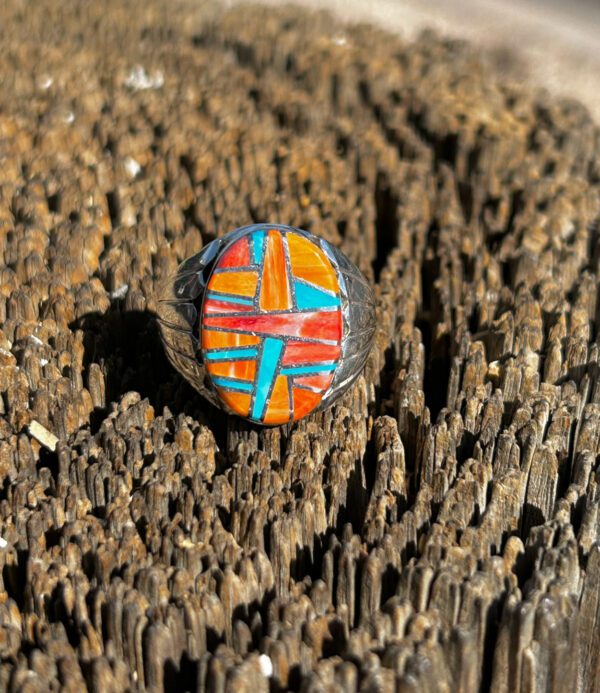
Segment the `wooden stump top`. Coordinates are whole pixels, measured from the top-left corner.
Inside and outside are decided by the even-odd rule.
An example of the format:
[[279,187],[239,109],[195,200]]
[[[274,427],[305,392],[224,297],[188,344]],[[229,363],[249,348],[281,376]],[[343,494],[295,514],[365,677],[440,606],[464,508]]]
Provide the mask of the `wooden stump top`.
[[[0,690],[324,691],[597,691],[600,662],[600,508],[599,251],[600,133],[583,107],[504,81],[467,45],[426,34],[411,44],[368,26],[343,27],[326,14],[244,7],[222,12],[198,1],[10,2],[0,8]],[[290,224],[318,234],[343,250],[374,283],[379,331],[363,376],[336,407],[285,427],[258,428],[208,406],[165,360],[154,318],[156,287],[178,264],[214,237],[257,220]]]

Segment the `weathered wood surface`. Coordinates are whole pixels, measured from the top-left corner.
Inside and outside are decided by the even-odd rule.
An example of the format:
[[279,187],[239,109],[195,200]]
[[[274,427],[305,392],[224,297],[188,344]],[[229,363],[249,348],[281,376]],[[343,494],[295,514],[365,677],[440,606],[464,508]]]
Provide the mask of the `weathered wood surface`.
[[[0,691],[149,689],[231,691],[594,691],[600,677],[600,513],[599,246],[600,136],[584,109],[501,81],[468,47],[426,35],[411,46],[370,27],[346,28],[296,10],[235,9],[222,16],[197,3],[22,2],[0,4],[0,597]],[[180,261],[216,235],[257,219],[307,227],[341,246],[375,283],[380,327],[364,376],[338,406],[288,429],[258,429],[208,408],[166,363],[153,322],[154,288]]]

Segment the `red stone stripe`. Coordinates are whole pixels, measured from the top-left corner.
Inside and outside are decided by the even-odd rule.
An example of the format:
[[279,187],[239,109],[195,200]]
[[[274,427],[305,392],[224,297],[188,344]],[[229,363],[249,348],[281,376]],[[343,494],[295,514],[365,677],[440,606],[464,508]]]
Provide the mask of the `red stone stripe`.
[[219,313],[227,313],[250,312],[254,310],[253,306],[227,302],[208,298],[204,302],[203,310],[204,314]]
[[341,349],[338,345],[314,344],[302,342],[290,341],[286,346],[282,361],[282,365],[296,365],[306,363],[312,363],[337,360],[340,357]]
[[328,374],[305,376],[300,377],[296,376],[294,379],[294,384],[301,385],[324,391],[329,387],[333,379],[333,373]]
[[248,237],[243,237],[237,241],[228,249],[226,251],[219,260],[218,265],[219,268],[239,267],[250,265],[250,258]]
[[342,328],[340,311],[329,311],[327,312],[312,312],[288,314],[257,314],[245,316],[229,316],[217,317],[205,316],[203,326],[207,328],[220,328],[232,331],[255,332],[261,334],[269,334],[293,337],[302,337],[312,339],[331,340],[340,341]]

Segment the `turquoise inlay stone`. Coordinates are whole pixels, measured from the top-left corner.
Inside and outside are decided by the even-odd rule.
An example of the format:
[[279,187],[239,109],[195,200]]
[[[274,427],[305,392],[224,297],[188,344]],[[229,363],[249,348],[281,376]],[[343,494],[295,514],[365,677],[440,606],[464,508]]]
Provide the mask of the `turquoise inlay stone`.
[[299,310],[310,309],[314,309],[340,306],[340,300],[338,296],[335,296],[303,282],[295,281],[294,287],[297,305]]
[[263,230],[259,230],[252,233],[252,240],[253,264],[261,264],[263,256],[263,250],[265,233]]
[[284,345],[283,340],[270,337],[266,337],[264,341],[262,356],[260,360],[257,379],[256,392],[252,409],[252,417],[256,420],[260,420],[265,407],[271,386]]
[[205,359],[213,361],[218,360],[245,360],[252,359],[257,356],[257,351],[256,347],[245,347],[241,348],[225,350],[221,350],[205,353]]
[[251,392],[253,388],[253,384],[251,382],[247,382],[241,381],[219,376],[213,376],[212,378],[214,383],[219,387],[242,391],[243,392]]

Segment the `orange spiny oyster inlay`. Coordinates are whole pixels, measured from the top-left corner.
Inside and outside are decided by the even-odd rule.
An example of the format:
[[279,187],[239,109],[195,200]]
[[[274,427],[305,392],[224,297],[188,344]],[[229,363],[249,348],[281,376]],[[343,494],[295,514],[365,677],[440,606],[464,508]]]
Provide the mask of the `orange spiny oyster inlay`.
[[231,244],[218,259],[209,280],[202,310],[202,355],[211,380],[223,402],[237,414],[263,424],[283,424],[303,417],[318,406],[330,385],[341,354],[342,324],[340,292],[336,270],[318,243],[291,229],[271,228],[265,225],[257,227]]

